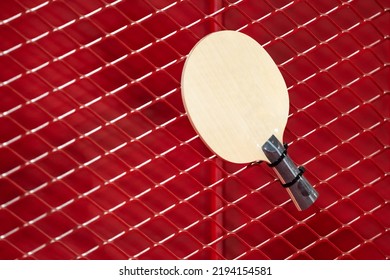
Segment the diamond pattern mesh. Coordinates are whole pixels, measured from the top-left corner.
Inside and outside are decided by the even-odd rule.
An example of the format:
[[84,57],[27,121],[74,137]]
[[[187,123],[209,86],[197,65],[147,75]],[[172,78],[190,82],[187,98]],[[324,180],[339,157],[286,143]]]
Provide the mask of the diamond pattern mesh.
[[[320,1],[262,0],[88,0],[5,0],[0,5],[0,259],[390,259],[389,108],[389,0]],[[298,212],[270,169],[265,165],[249,167],[223,161],[208,150],[191,127],[181,101],[180,78],[186,56],[196,42],[209,33],[223,29],[238,30],[253,37],[269,52],[279,67],[287,83],[290,97],[290,114],[284,139],[289,145],[289,153],[296,163],[306,167],[306,177],[320,193],[318,201],[308,211]]]

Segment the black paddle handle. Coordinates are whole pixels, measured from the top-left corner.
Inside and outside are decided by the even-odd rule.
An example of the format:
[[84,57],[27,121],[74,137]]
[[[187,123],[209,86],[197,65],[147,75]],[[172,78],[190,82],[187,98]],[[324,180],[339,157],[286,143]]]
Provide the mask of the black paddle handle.
[[287,153],[287,145],[282,145],[278,139],[273,134],[262,147],[263,152],[271,163],[270,165],[274,170],[281,182],[283,187],[285,187],[296,207],[300,210],[304,210],[311,206],[318,197],[318,193],[306,179],[303,175],[305,169],[302,167],[297,167],[295,163],[290,158]]

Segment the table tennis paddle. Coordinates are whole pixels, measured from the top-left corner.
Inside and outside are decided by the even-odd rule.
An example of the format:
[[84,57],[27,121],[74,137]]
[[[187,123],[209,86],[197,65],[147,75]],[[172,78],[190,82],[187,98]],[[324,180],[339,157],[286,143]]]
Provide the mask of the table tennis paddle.
[[220,31],[209,34],[199,41],[191,51],[185,63],[182,76],[182,97],[189,118],[196,131],[210,149],[223,159],[235,163],[256,163],[260,161],[266,161],[274,170],[296,206],[300,211],[307,208],[317,199],[318,194],[303,175],[304,169],[295,165],[287,154],[287,146],[281,144],[289,110],[289,100],[287,88],[283,78],[277,66],[267,52],[252,38],[242,33],[235,31]]

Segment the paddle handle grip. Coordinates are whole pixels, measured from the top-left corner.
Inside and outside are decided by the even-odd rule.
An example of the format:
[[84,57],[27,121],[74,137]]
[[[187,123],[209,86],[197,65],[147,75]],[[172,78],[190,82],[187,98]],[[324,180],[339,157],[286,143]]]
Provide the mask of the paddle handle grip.
[[282,184],[286,189],[298,210],[304,210],[311,206],[318,197],[318,193],[306,179],[303,175],[304,171],[304,167],[297,167],[295,163],[290,158],[287,153],[287,146],[282,145],[278,139],[273,134],[262,147],[263,152],[271,163],[270,165],[276,173]]

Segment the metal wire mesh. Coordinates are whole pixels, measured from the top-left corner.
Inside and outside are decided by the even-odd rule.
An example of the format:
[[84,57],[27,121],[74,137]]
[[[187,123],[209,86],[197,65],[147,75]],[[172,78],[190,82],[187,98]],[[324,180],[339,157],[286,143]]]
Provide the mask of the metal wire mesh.
[[[322,1],[258,0],[88,0],[6,0],[0,4],[0,259],[322,259],[390,259],[389,123],[389,0]],[[223,29],[238,30],[251,36],[264,46],[278,65],[288,85],[291,107],[284,140],[289,143],[289,152],[297,164],[305,165],[307,178],[321,194],[319,200],[307,211],[298,213],[268,166],[249,167],[229,163],[215,157],[204,145],[189,124],[180,96],[180,76],[186,56],[195,43],[208,33]]]

